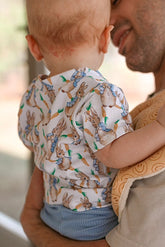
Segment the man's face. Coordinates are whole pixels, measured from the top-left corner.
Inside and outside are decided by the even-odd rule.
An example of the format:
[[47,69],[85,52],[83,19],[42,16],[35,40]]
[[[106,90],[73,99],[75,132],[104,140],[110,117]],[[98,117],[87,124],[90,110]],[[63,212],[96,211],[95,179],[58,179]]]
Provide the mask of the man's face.
[[127,65],[130,69],[143,72],[155,72],[159,69],[162,60],[165,55],[165,0],[111,0],[112,6],[111,18],[111,22],[115,27],[112,32],[112,40],[115,46],[117,46],[119,50],[119,53],[125,56]]

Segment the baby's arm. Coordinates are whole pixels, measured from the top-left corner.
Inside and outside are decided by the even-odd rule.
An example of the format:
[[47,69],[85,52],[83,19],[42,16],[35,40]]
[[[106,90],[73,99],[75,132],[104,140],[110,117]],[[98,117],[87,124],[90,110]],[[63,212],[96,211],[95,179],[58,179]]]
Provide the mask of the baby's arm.
[[159,149],[165,145],[165,106],[163,106],[159,112],[157,119],[148,125],[144,127],[133,132],[128,133],[120,137],[99,151],[95,152],[96,158],[102,162],[105,166],[116,168],[121,168],[132,165],[146,158]]

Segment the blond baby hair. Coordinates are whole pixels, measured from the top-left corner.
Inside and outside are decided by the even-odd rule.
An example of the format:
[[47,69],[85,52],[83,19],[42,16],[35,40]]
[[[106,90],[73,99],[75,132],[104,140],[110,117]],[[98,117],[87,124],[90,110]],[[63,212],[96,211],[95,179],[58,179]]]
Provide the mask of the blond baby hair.
[[44,39],[46,42],[50,42],[57,47],[73,46],[75,47],[85,43],[93,44],[97,38],[99,38],[105,27],[109,26],[110,18],[110,0],[26,0],[28,22],[30,34],[32,34],[35,39],[39,41]]

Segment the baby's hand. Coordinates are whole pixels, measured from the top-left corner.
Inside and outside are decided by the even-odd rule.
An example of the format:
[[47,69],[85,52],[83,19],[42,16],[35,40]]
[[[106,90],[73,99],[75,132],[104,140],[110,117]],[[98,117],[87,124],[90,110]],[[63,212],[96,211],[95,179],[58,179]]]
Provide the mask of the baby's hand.
[[163,105],[158,112],[157,119],[157,120],[165,129],[165,105]]

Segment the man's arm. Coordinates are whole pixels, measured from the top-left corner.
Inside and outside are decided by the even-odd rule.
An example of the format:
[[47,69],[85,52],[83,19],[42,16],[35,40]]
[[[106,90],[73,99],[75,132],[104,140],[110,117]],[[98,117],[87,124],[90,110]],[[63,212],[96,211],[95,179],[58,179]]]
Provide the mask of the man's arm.
[[26,234],[33,244],[37,247],[65,247],[63,246],[72,247],[91,247],[91,245],[94,247],[107,247],[109,246],[105,240],[91,241],[85,241],[85,242],[73,240],[64,237],[54,231],[50,228],[44,224],[40,218],[40,211],[43,206],[43,194],[44,196],[43,183],[42,172],[36,167],[35,167],[31,180],[24,207],[21,216],[21,222],[24,230]]

